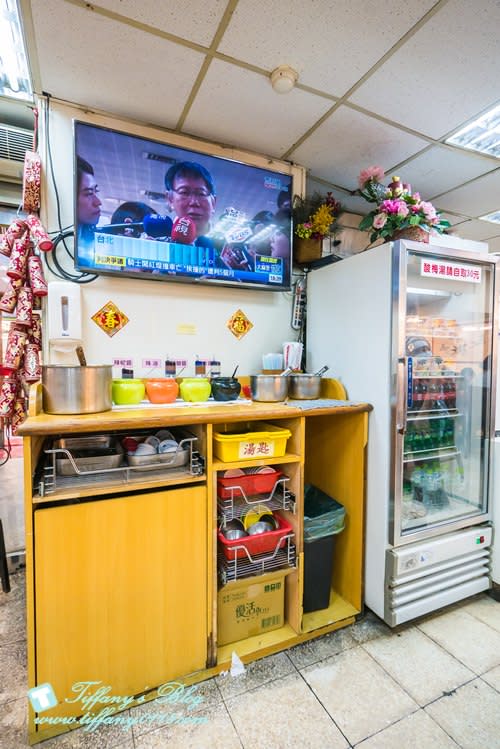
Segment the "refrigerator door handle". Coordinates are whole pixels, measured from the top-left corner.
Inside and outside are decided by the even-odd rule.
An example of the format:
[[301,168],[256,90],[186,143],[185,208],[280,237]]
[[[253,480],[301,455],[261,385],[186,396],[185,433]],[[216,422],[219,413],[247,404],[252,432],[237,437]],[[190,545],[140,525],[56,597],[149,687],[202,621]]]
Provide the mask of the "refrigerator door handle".
[[397,398],[397,431],[402,434],[405,434],[407,426],[407,419],[408,397],[407,393],[408,387],[408,356],[398,358]]

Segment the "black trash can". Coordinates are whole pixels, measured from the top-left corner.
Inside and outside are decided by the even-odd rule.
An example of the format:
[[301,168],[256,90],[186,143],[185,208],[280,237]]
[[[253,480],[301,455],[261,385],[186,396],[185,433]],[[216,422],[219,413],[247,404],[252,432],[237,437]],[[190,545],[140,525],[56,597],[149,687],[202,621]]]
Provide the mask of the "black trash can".
[[303,611],[306,613],[327,608],[329,604],[333,563],[334,544],[336,535],[343,530],[345,522],[345,509],[340,503],[312,485],[306,485],[304,496],[304,580]]

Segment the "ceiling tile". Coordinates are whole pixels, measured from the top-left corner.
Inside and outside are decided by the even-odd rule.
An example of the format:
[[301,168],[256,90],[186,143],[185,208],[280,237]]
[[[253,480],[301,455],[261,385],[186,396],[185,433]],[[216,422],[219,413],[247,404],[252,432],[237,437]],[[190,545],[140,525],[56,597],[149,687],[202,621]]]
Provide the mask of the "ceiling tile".
[[426,200],[431,200],[435,196],[448,191],[472,179],[495,169],[497,165],[492,159],[488,159],[456,149],[452,149],[442,146],[434,146],[412,159],[397,170],[399,175],[404,182],[409,182],[414,190],[418,191]]
[[442,195],[435,202],[437,208],[444,211],[446,210],[472,217],[477,217],[491,212],[500,210],[500,168],[492,172],[475,180],[470,183]]
[[387,170],[426,146],[427,142],[417,137],[401,131],[376,119],[360,113],[342,105],[302,144],[291,155],[297,163],[307,164],[313,175],[321,178],[350,190],[357,188],[357,178],[361,169],[376,163]]
[[357,196],[352,196],[346,191],[336,185],[325,184],[316,180],[312,177],[308,175],[306,182],[306,194],[311,195],[315,192],[325,195],[328,191],[332,192],[334,198],[342,204],[343,211],[358,214],[356,215],[367,213],[369,208],[368,204],[364,199]]
[[320,117],[332,106],[332,101],[295,89],[285,95],[275,94],[268,78],[236,66],[214,59],[208,71],[186,119],[184,130],[193,134],[278,157],[282,154]]
[[190,0],[188,18],[185,3],[158,2],[158,0],[143,0],[139,3],[135,0],[99,0],[99,6],[139,22],[205,46],[209,46],[220,22],[227,4],[226,0]]
[[500,225],[478,220],[469,220],[454,227],[453,234],[468,239],[478,240],[480,241],[487,240],[500,234]]
[[240,0],[219,46],[219,51],[250,63],[271,70],[281,64],[287,64],[298,70],[300,83],[331,93],[336,96],[342,95],[420,19],[434,4],[433,0],[416,0],[402,5],[398,0],[385,0],[382,13],[379,3],[362,0],[318,0],[309,3],[302,0],[289,0],[285,3],[250,0]]
[[[498,100],[498,76],[500,4],[497,0],[450,0],[353,94],[352,101],[369,110],[435,138],[440,138]],[[462,95],[457,94],[457,81]]]
[[353,196],[348,193],[344,193],[340,192],[336,193],[334,192],[335,196],[341,201],[342,205],[346,211],[360,215],[365,215],[370,211],[373,206],[369,204],[366,200],[358,196]]
[[468,218],[460,215],[451,214],[446,212],[441,212],[441,217],[449,222],[451,226],[457,226],[469,220]]
[[36,30],[39,64],[43,89],[56,97],[123,116],[170,127],[175,126],[203,60],[202,54],[88,12],[84,9],[54,0],[37,0],[33,4],[33,17]]
[[488,240],[489,251],[491,252],[500,253],[500,235],[492,239]]

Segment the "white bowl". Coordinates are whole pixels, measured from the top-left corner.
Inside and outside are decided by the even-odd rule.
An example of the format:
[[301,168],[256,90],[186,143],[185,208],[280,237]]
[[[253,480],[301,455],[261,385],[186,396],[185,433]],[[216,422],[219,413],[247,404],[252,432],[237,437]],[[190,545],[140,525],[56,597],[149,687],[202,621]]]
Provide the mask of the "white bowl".
[[159,443],[158,450],[159,453],[162,454],[176,451],[178,447],[178,443],[174,440],[169,439],[165,439]]
[[137,448],[133,454],[137,456],[138,455],[152,455],[157,453],[156,448],[152,445],[145,442],[140,444],[139,444]]

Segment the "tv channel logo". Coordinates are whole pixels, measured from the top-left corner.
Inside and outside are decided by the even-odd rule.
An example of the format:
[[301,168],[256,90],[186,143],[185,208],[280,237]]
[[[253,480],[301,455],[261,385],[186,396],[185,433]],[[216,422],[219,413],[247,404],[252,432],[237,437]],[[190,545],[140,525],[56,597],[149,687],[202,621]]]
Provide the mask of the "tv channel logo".
[[58,702],[53,688],[50,683],[45,683],[28,690],[28,696],[34,711],[40,713],[55,706]]

